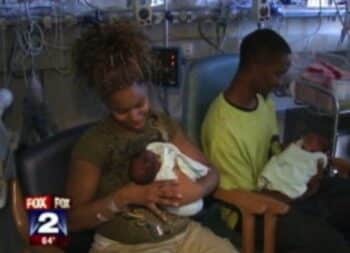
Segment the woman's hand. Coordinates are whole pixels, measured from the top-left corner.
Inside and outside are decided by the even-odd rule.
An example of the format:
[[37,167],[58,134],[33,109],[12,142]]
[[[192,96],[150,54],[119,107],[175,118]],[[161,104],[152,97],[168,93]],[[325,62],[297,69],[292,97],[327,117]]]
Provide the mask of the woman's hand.
[[200,183],[193,181],[181,171],[182,170],[176,169],[176,174],[178,178],[178,182],[181,193],[183,197],[180,202],[180,205],[184,205],[197,200],[203,197],[205,191],[203,187]]
[[164,213],[157,206],[171,206],[175,207],[179,206],[183,197],[180,190],[178,182],[173,180],[163,180],[161,181],[156,181],[150,184],[146,185],[139,185],[131,183],[118,190],[115,195],[115,201],[118,206],[126,206],[132,204],[137,205],[141,205],[147,207],[151,210],[162,219],[166,220]]
[[127,205],[132,204],[145,206],[151,203],[155,203],[160,205],[173,206],[178,206],[180,201],[182,197],[179,187],[178,182],[171,180],[163,180],[159,181],[156,181],[146,185],[139,185],[131,183],[118,190],[116,198],[120,197],[122,205]]

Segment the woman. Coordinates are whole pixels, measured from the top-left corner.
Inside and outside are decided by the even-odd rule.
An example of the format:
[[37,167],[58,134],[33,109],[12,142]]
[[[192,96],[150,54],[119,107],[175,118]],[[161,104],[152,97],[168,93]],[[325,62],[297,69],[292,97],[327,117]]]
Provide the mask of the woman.
[[128,176],[128,169],[131,159],[149,143],[155,141],[169,141],[175,145],[184,153],[194,159],[209,166],[208,161],[196,147],[190,143],[179,126],[168,117],[151,110],[144,83],[150,64],[150,48],[147,38],[131,23],[120,23],[95,27],[84,33],[75,46],[75,61],[80,74],[88,77],[88,81],[98,92],[110,112],[109,116],[90,129],[77,144],[73,151],[72,162],[67,189],[73,205],[69,215],[71,231],[92,228],[96,229],[95,239],[90,252],[96,253],[111,252],[204,252],[237,252],[228,241],[217,237],[212,233],[198,224],[186,218],[173,215],[161,210],[159,206],[180,206],[201,198],[214,190],[218,182],[218,172],[211,166],[208,174],[195,183],[179,172],[177,181],[159,181],[144,185],[137,185],[131,182]]

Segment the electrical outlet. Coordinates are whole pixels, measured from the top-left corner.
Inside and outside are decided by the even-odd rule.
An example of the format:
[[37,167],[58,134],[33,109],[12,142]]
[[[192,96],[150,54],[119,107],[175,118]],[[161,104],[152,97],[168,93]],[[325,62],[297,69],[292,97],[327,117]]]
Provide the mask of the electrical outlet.
[[149,0],[139,0],[134,2],[134,11],[136,19],[140,25],[151,25],[152,23],[152,12],[151,1]]
[[254,7],[253,9],[255,13],[254,15],[258,22],[263,22],[269,20],[271,15],[270,10],[270,4],[269,0],[254,0]]
[[184,57],[187,58],[192,58],[194,54],[194,47],[193,42],[183,42],[181,45],[181,46],[183,53]]

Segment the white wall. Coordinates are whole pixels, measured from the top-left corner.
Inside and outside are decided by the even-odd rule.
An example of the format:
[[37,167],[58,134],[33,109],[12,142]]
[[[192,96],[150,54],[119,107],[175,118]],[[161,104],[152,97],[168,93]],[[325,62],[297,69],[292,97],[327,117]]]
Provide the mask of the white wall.
[[[37,68],[41,71],[44,86],[50,111],[55,122],[59,129],[65,129],[81,123],[97,119],[102,115],[104,108],[94,96],[92,93],[78,85],[76,78],[74,76],[74,71],[71,66],[69,49],[65,51],[57,50],[51,48],[37,59],[36,64]],[[279,30],[282,35],[284,35],[295,51],[301,51],[305,50],[314,51],[322,51],[335,50],[339,38],[341,27],[338,21],[324,18],[320,29],[318,29],[318,19],[287,20],[274,24],[274,28]],[[217,52],[199,37],[196,24],[178,24],[170,26],[170,32],[169,36],[170,44],[175,46],[180,45],[184,42],[193,44],[193,54],[191,58],[200,58]],[[227,32],[227,36],[223,45],[223,50],[230,53],[234,52],[238,52],[240,40],[248,33],[256,28],[255,22],[247,19],[243,19],[230,25]],[[15,95],[16,101],[7,118],[7,122],[11,128],[18,129],[21,125],[21,112],[25,83],[22,77],[18,79],[13,79],[9,87],[14,91]],[[171,114],[179,119],[181,115],[181,88],[179,89],[173,89],[169,91],[169,109]],[[80,28],[76,27],[64,27],[64,44],[68,46],[72,44],[74,40],[79,34]],[[163,33],[163,27],[160,25],[146,29],[156,44],[162,44]],[[46,40],[52,43],[55,32],[53,30],[44,32]],[[63,66],[67,66],[72,74],[61,75],[56,69],[61,70]],[[215,31],[214,25],[207,25],[205,31],[213,36]],[[3,71],[3,51],[2,49],[0,57],[0,71]],[[10,45],[10,38],[11,31],[8,31],[6,38],[8,48]],[[16,72],[21,73],[20,66]],[[10,50],[6,50],[7,55]],[[4,78],[0,76],[0,81]],[[314,31],[318,31],[316,35]]]

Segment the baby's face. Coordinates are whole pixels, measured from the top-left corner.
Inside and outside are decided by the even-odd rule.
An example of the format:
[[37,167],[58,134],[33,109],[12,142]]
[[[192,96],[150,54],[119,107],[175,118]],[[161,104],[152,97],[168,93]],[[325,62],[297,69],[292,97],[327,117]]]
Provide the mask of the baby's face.
[[303,137],[303,149],[310,152],[326,152],[329,147],[329,143],[327,139],[324,137],[316,134],[310,133],[312,134],[308,134]]
[[130,170],[131,179],[137,183],[144,184],[146,184],[152,181],[158,172],[160,168],[161,165],[157,155],[151,151],[145,150],[132,160]]

